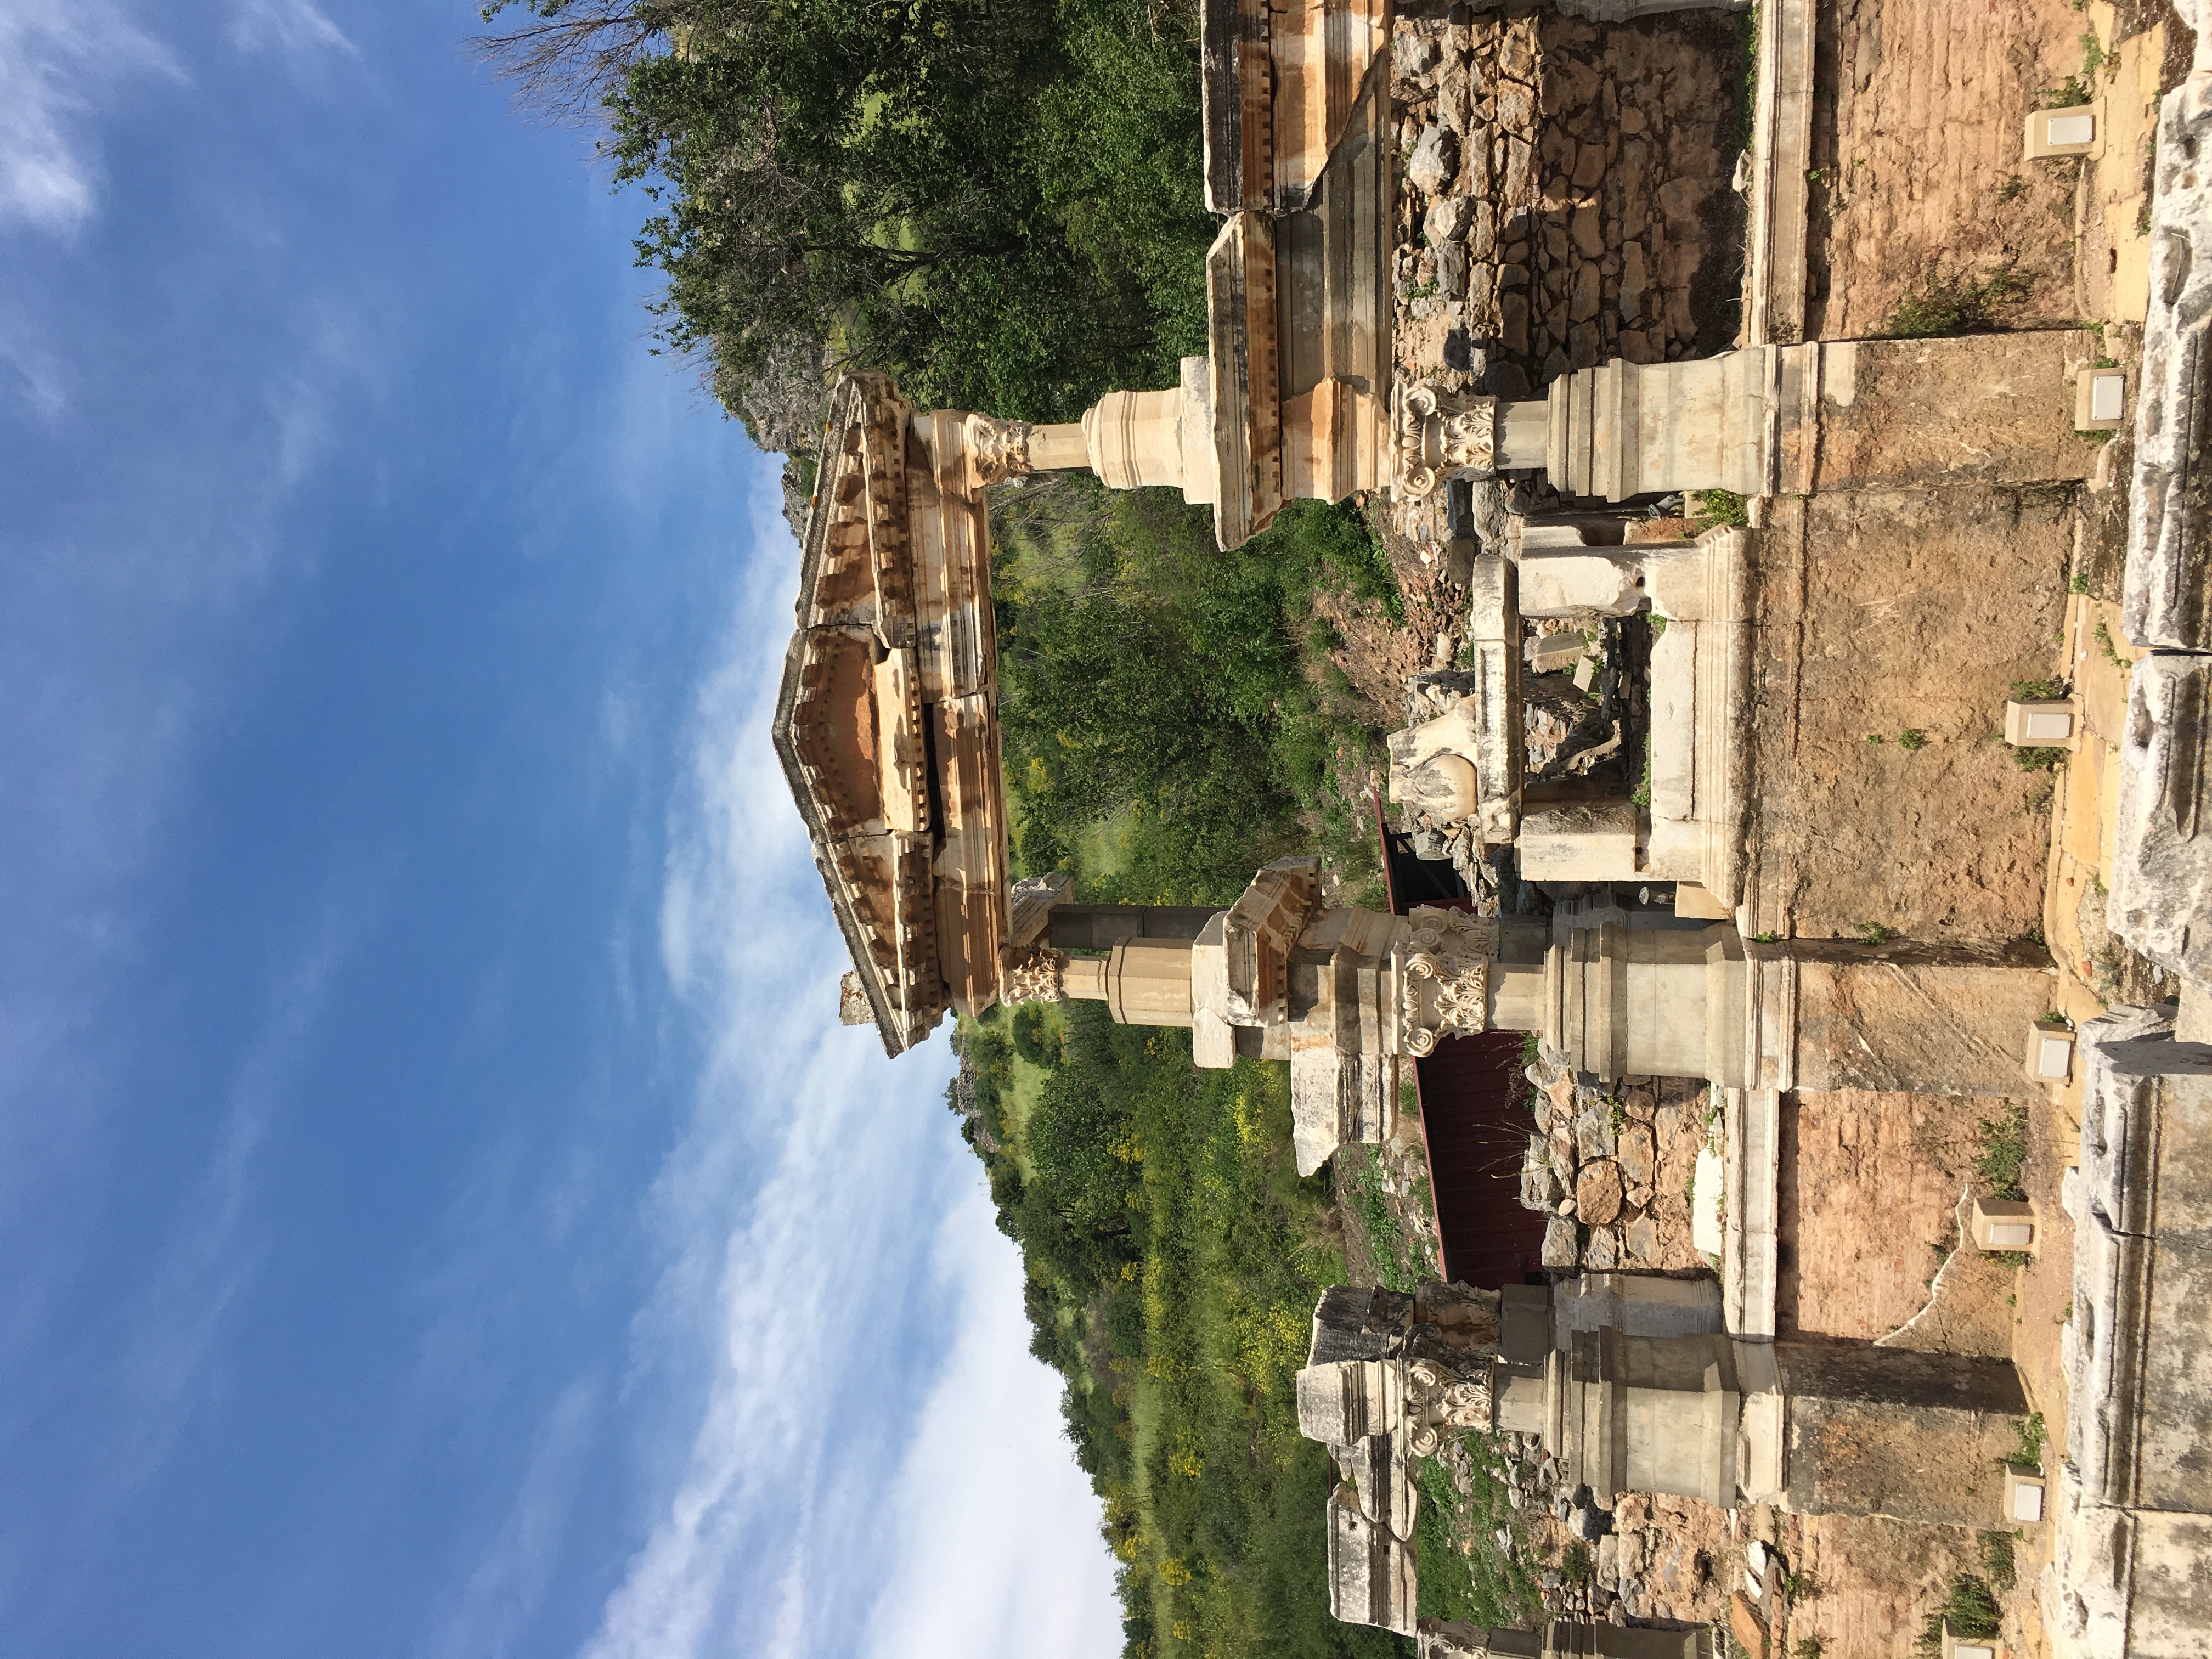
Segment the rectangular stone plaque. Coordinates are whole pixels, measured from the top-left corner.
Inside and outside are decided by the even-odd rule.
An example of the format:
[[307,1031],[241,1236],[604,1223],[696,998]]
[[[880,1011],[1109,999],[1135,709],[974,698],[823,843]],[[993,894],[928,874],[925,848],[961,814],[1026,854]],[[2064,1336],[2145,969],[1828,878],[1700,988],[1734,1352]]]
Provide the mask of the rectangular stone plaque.
[[2072,747],[2075,740],[2077,720],[2075,708],[2069,699],[2008,702],[2005,708],[2004,733],[2007,743],[2016,747],[2054,746]]
[[2026,156],[2032,160],[2060,156],[2093,155],[2102,151],[2101,104],[2092,103],[2060,109],[2036,111],[2027,118],[2026,132]]

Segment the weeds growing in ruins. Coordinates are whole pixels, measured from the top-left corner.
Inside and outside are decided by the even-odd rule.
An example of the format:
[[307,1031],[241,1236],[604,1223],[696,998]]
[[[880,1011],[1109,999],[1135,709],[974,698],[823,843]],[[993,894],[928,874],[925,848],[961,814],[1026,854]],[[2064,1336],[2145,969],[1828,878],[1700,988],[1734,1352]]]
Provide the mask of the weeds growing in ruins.
[[1738,23],[1743,71],[1736,82],[1726,142],[1729,149],[1741,152],[1753,147],[1757,120],[1760,54],[1760,40],[1758,9],[1751,8],[1738,15]]
[[1395,1291],[1410,1292],[1429,1267],[1425,1252],[1407,1239],[1392,1208],[1377,1147],[1370,1144],[1359,1149],[1364,1157],[1357,1158],[1348,1203],[1368,1237],[1379,1282]]
[[2112,635],[2107,622],[2100,617],[2094,630],[2094,638],[2100,654],[2114,667],[2124,670],[2128,665],[2125,659],[2122,656]]
[[[1468,1432],[1457,1442],[1468,1450],[1468,1492],[1456,1492],[1449,1468],[1443,1458],[1422,1459],[1419,1466],[1423,1500],[1416,1527],[1419,1616],[1488,1626],[1534,1624],[1543,1618],[1540,1582],[1527,1557],[1524,1523],[1507,1485],[1492,1472],[1504,1454],[1488,1437]],[[1462,1555],[1455,1540],[1465,1539],[1470,1548]],[[1504,1531],[1509,1542],[1501,1546],[1496,1535]]]
[[2069,758],[2069,752],[2063,748],[2043,746],[2025,746],[2014,749],[2012,752],[2014,763],[2019,769],[2032,772],[2054,769]]
[[2063,682],[2047,679],[2011,681],[2009,689],[2012,700],[2021,702],[2057,701],[2067,696]]
[[1794,1659],[1824,1659],[1826,1650],[1824,1639],[1817,1634],[1801,1638],[1796,1644],[1793,1650]]
[[2016,1430],[2017,1441],[2014,1455],[2008,1461],[2030,1467],[2040,1468],[2048,1438],[2048,1431],[2043,1414],[2039,1411],[2032,1413],[2019,1425]]
[[1892,936],[1888,929],[1880,924],[1868,922],[1859,924],[1856,930],[1863,941],[1870,945],[1880,945],[1888,942]]
[[2004,1531],[1982,1530],[1978,1536],[1984,1572],[1993,1587],[2000,1590],[2010,1589],[2015,1584],[2017,1577],[2014,1534]]
[[2026,1109],[2016,1104],[1997,1120],[1982,1119],[1976,1128],[1979,1149],[1975,1163],[1976,1173],[1990,1184],[1993,1197],[2017,1202],[2026,1196],[2020,1182],[2028,1154]]
[[1956,276],[1931,275],[1918,292],[1906,295],[1893,311],[1882,333],[1894,338],[1941,337],[1994,331],[1998,325],[1995,309],[2025,298],[2032,289],[2028,279],[2006,266],[1977,284]]
[[1717,527],[1743,527],[1748,526],[1748,501],[1746,496],[1731,491],[1713,489],[1694,491],[1694,505],[1691,514],[1700,532]]
[[1925,745],[1927,740],[1924,732],[1917,728],[1906,728],[1900,732],[1897,739],[1899,746],[1908,753],[1916,752]]
[[1962,1572],[1954,1575],[1943,1605],[1938,1611],[1929,1615],[1917,1646],[1922,1656],[1941,1655],[1943,1629],[1947,1622],[1954,1635],[1981,1641],[1996,1638],[2002,1627],[2002,1613],[1990,1583],[1978,1574]]

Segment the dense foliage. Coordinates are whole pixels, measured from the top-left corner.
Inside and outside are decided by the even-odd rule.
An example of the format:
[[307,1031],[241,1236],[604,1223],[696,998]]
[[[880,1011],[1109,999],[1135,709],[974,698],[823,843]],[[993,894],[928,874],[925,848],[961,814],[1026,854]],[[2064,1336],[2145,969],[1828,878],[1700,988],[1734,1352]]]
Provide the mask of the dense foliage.
[[667,276],[659,331],[667,348],[709,355],[724,400],[794,343],[893,372],[919,400],[1028,419],[1069,419],[1112,386],[1174,385],[1176,357],[1204,348],[1204,256],[1216,228],[1203,207],[1195,8],[1155,8],[1134,0],[491,0],[485,15],[507,26],[484,45],[541,106],[600,102],[612,128],[605,147],[620,184],[641,185],[657,204],[638,240],[639,258]]
[[1066,1376],[1068,1432],[1104,1504],[1106,1535],[1118,1559],[1132,1659],[1398,1656],[1407,1646],[1385,1632],[1339,1624],[1328,1616],[1324,1526],[1334,1474],[1325,1450],[1297,1433],[1292,1378],[1304,1358],[1315,1297],[1342,1273],[1322,1183],[1298,1180],[1291,1154],[1285,1068],[1246,1060],[1231,1073],[1195,1071],[1184,1032],[1114,1025],[1099,1004],[1071,1003],[1023,1035],[1041,1066],[1018,1056],[1004,1012],[962,1028],[975,1096],[970,1136],[982,1151],[1003,1228],[1024,1243],[1035,1352]]
[[1395,611],[1401,601],[1387,563],[1357,514],[1314,502],[1291,503],[1270,528],[1231,554],[1216,548],[1209,514],[1163,489],[1115,493],[1077,475],[1009,493],[996,505],[994,587],[1003,684],[1002,731],[1018,863],[1026,871],[1074,869],[1088,897],[1145,902],[1231,902],[1261,862],[1297,849],[1326,850],[1356,894],[1379,898],[1375,830],[1364,775],[1377,738],[1344,675],[1325,654],[1334,638],[1314,611],[1316,592],[1329,591]]

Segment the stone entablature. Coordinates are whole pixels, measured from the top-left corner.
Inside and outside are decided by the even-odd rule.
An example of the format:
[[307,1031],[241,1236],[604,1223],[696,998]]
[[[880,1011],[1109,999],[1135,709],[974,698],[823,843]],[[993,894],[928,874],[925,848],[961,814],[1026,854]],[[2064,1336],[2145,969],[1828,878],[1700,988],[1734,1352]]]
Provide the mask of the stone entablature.
[[998,686],[984,488],[1019,463],[1028,432],[959,411],[917,411],[884,376],[850,375],[834,390],[802,558],[797,615],[773,726],[774,740],[855,967],[846,1000],[855,1012],[862,1006],[894,1055],[926,1036],[948,1009],[978,1012],[1000,995],[1000,956],[1008,934],[1008,865],[996,702]]
[[2207,1308],[2212,1302],[2212,1044],[2176,1040],[2172,1008],[2122,1008],[2081,1028],[2079,1049],[2086,1072],[2077,1170],[2069,1171],[2063,1196],[2075,1224],[2073,1314],[2062,1342],[2069,1401],[2065,1461],[2055,1473],[2056,1563],[2044,1591],[2045,1618],[2061,1659],[2202,1652],[2212,1640],[2212,1606],[2203,1589],[2207,1559],[2212,1559],[2212,1370],[2207,1368]]

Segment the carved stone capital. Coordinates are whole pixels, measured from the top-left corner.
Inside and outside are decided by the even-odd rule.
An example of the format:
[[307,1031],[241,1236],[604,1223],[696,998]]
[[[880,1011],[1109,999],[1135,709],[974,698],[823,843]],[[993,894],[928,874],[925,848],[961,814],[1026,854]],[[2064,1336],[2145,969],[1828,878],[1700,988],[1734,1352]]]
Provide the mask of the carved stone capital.
[[965,422],[964,443],[978,484],[986,486],[1035,471],[1029,450],[1032,427],[1028,422],[1005,420],[972,413]]
[[1066,957],[1064,952],[1045,946],[1003,947],[1000,953],[1000,999],[1009,1003],[1058,1001],[1066,1000],[1063,980]]
[[1490,1391],[1486,1380],[1457,1373],[1432,1360],[1422,1359],[1408,1364],[1406,1382],[1405,1407],[1410,1450],[1421,1456],[1433,1455],[1447,1435],[1469,1431],[1488,1431],[1492,1425]]
[[1412,928],[1402,960],[1399,1037],[1403,1053],[1425,1057],[1445,1037],[1478,1034],[1487,1030],[1488,975],[1498,950],[1496,923],[1458,911],[1419,906],[1408,917]]
[[1461,474],[1490,475],[1495,470],[1497,398],[1454,392],[1431,383],[1410,384],[1401,380],[1395,386],[1393,398],[1393,495],[1401,501],[1425,498],[1448,477]]

